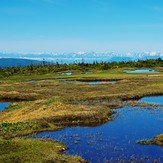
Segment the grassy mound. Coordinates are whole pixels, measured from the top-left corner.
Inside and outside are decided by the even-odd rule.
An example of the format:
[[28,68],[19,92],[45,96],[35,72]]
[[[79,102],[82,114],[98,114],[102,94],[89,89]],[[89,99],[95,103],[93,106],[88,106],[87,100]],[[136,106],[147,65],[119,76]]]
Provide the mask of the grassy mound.
[[68,162],[75,163],[80,163],[85,162],[78,156],[68,156],[62,153],[66,148],[63,144],[56,142],[55,142],[48,140],[41,140],[23,139],[15,138],[17,139],[7,140],[0,140],[0,162],[7,163],[15,162],[18,163],[41,163],[45,162],[58,163],[64,162],[64,163]]

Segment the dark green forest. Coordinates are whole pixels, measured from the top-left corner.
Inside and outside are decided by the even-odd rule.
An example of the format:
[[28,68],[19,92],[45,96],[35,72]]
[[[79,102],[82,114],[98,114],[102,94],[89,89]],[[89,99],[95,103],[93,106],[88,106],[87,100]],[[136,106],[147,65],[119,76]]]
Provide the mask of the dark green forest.
[[130,61],[126,62],[125,61],[119,62],[99,62],[95,61],[92,63],[87,63],[81,62],[83,63],[66,64],[52,63],[54,64],[48,63],[43,61],[42,63],[37,65],[33,65],[25,66],[0,68],[0,73],[1,77],[6,76],[8,76],[18,74],[22,74],[26,75],[33,74],[43,74],[60,72],[71,71],[79,71],[83,72],[95,70],[105,70],[121,68],[148,68],[159,67],[163,67],[163,60],[160,58],[157,59],[143,60],[134,61]]

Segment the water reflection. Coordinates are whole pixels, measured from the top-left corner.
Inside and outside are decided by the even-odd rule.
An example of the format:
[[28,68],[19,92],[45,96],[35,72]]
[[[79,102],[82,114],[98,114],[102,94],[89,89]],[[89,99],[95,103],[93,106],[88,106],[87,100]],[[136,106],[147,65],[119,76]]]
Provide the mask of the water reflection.
[[5,110],[6,107],[10,105],[10,103],[8,102],[0,102],[0,111]]
[[122,72],[131,73],[153,73],[160,72],[158,70],[150,69],[138,69],[134,70],[125,70]]
[[144,97],[139,100],[140,102],[144,102],[156,104],[163,104],[163,96],[151,96],[147,97]]
[[72,75],[72,72],[65,72],[64,74],[68,76]]
[[89,82],[86,82],[87,84],[92,85],[107,84],[116,84],[118,82],[114,81],[93,81]]
[[93,72],[86,72],[83,74],[93,74]]
[[139,108],[125,107],[124,108],[114,110],[118,113],[115,116],[115,120],[107,123],[101,126],[93,127],[82,127],[66,128],[60,131],[52,132],[43,132],[37,135],[38,138],[45,138],[47,137],[56,140],[60,141],[66,144],[69,148],[67,151],[68,154],[74,155],[76,154],[81,156],[85,159],[90,161],[93,163],[100,162],[98,163],[105,162],[133,162],[131,161],[138,162],[153,162],[151,161],[163,162],[163,155],[162,157],[163,148],[155,145],[149,146],[143,146],[135,143],[137,140],[144,139],[152,138],[157,135],[163,132],[163,126],[161,122],[160,124],[160,119],[163,115],[163,109],[151,109],[153,110]]

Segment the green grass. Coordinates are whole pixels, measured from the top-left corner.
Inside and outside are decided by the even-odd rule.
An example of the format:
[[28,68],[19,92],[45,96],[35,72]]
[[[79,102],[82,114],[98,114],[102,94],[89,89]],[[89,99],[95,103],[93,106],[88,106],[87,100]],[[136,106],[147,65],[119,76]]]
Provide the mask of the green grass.
[[[155,74],[149,74],[148,77],[144,74],[129,74],[123,73],[123,69],[121,68],[117,69],[102,71],[98,71],[93,74],[82,74],[79,72],[74,75],[70,76],[64,76],[69,80],[82,80],[86,81],[95,80],[118,80],[116,84],[89,85],[83,82],[76,83],[72,83],[60,82],[56,80],[48,80],[45,82],[36,81],[31,83],[24,80],[24,77],[16,75],[4,80],[0,85],[0,99],[8,101],[17,101],[12,104],[7,110],[0,113],[0,123],[12,123],[33,121],[37,123],[42,120],[51,122],[54,121],[56,125],[56,118],[59,122],[60,126],[74,122],[74,125],[78,120],[80,124],[90,118],[91,121],[97,121],[97,119],[93,119],[94,115],[99,114],[102,108],[104,114],[100,114],[98,121],[102,121],[102,117],[106,120],[111,113],[111,109],[115,107],[119,107],[123,105],[124,100],[134,99],[138,99],[144,96],[155,95],[163,94],[163,73]],[[45,75],[35,75],[25,76],[26,79],[35,79],[58,78],[62,77],[52,74]],[[64,122],[65,116],[66,118],[66,122]]]
[[25,139],[15,138],[17,139],[7,140],[0,140],[0,162],[7,163],[42,163],[46,162],[55,163],[80,163],[85,162],[78,156],[70,156],[63,154],[63,151],[67,148],[61,143],[60,143],[48,140],[39,140],[29,139]]
[[46,100],[38,100],[30,102],[19,102],[15,103],[7,108],[7,110],[2,112],[0,115],[1,119],[0,122],[0,136],[3,137],[14,137],[18,135],[26,135],[24,134],[35,132],[49,130],[56,130],[62,128],[66,126],[85,125],[98,125],[106,122],[111,119],[111,115],[113,114],[113,111],[106,106],[97,106],[99,105],[93,106],[83,105],[71,104],[67,104],[61,101],[57,97],[52,99]]
[[[11,162],[15,162],[19,160],[23,162],[30,162],[30,157],[27,156],[28,161],[24,160],[24,156],[37,148],[37,152],[34,155],[33,162],[40,162],[40,160],[44,162],[49,161],[53,162],[62,161],[69,161],[69,159],[76,160],[74,158],[57,153],[57,155],[49,156],[45,155],[52,152],[50,152],[56,142],[48,141],[42,141],[18,139],[11,139],[20,135],[24,135],[37,132],[51,130],[57,130],[69,126],[74,126],[78,125],[85,126],[94,126],[103,124],[112,119],[113,109],[122,107],[124,105],[137,105],[146,106],[147,104],[138,103],[136,100],[144,96],[155,95],[163,95],[163,72],[148,74],[128,74],[123,72],[123,68],[112,69],[103,71],[94,69],[93,74],[83,74],[79,71],[74,71],[74,74],[70,76],[61,75],[57,75],[57,73],[50,73],[43,75],[36,74],[24,75],[18,74],[6,77],[0,79],[0,99],[6,101],[12,102],[12,105],[5,110],[0,112],[0,132],[1,144],[7,144],[4,151],[5,153],[2,157],[0,152],[0,162],[6,161]],[[104,80],[106,81],[117,80],[117,84],[113,84],[89,85],[83,82],[70,82],[72,83],[61,82],[57,80],[48,80],[45,82],[40,82],[39,79],[49,79],[49,78],[53,79],[62,78],[73,81],[93,81]],[[35,79],[35,82],[26,82],[31,79]],[[45,147],[44,155],[40,150]],[[46,157],[49,160],[43,160],[42,156]],[[1,153],[4,149],[0,147]],[[45,146],[50,146],[49,150]],[[34,144],[31,148],[30,144]],[[4,140],[6,139],[12,140]]]

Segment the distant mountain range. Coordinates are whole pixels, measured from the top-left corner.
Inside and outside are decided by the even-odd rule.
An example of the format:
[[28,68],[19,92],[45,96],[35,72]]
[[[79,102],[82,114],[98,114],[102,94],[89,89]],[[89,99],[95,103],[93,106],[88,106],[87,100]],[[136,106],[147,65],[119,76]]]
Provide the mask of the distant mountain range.
[[22,66],[28,66],[32,64],[32,65],[36,65],[44,63],[43,62],[35,60],[24,59],[10,58],[0,58],[0,67],[10,67],[17,66],[15,67]]
[[111,62],[116,61],[114,62],[127,61],[136,61],[139,59],[143,60],[150,59],[155,59],[159,58],[163,59],[163,52],[152,52],[132,53],[127,53],[123,54],[110,52],[106,53],[88,52],[80,52],[76,53],[30,53],[23,54],[19,53],[0,53],[0,65],[1,67],[12,66],[26,66],[32,64],[42,64],[44,60],[51,63],[57,63],[55,62],[62,63],[68,63],[66,64],[83,62],[88,63],[92,63],[95,61],[101,62],[102,61]]

